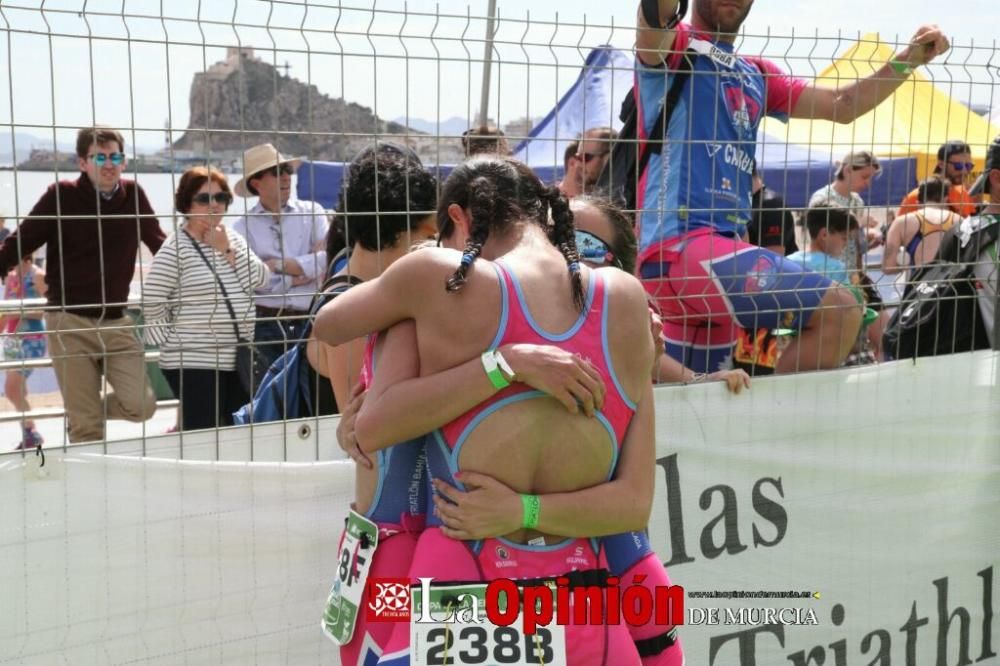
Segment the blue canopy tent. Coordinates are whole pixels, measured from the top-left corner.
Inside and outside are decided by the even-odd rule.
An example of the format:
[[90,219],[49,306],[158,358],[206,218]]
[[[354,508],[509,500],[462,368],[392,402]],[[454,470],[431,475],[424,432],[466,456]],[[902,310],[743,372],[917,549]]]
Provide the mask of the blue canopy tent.
[[[297,173],[297,181],[296,194],[298,198],[318,202],[325,208],[332,211],[337,205],[342,180],[349,162],[303,161]],[[561,177],[561,169],[557,170],[551,167],[540,167],[533,169],[545,183],[554,182]],[[443,182],[455,165],[425,165]]]
[[[842,156],[831,155],[826,148],[788,144],[763,132],[759,135],[756,152],[758,167],[767,186],[782,195],[787,205],[792,208],[805,208],[812,193],[833,181],[837,162]],[[866,203],[872,206],[897,206],[909,191],[916,187],[916,157],[881,159],[882,173],[873,180],[869,190],[861,194]]]

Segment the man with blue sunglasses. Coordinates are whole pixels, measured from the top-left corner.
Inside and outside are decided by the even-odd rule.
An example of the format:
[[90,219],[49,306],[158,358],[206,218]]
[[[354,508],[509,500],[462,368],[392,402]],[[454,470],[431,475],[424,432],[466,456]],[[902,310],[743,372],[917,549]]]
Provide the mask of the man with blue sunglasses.
[[[941,145],[937,152],[937,162],[933,175],[949,182],[948,199],[949,208],[963,217],[967,217],[976,213],[978,201],[969,193],[967,187],[975,167],[970,146],[965,141],[953,140]],[[923,205],[919,202],[918,188],[915,188],[903,199],[897,212],[897,217],[920,211]]]
[[[43,245],[47,245],[47,309],[44,322],[50,334],[50,350],[67,417],[70,442],[101,440],[104,436],[106,418],[143,422],[155,413],[156,401],[146,376],[144,353],[134,333],[134,323],[125,313],[140,240],[155,254],[166,238],[142,187],[121,177],[126,165],[124,140],[120,132],[104,126],[82,128],[77,134],[76,149],[81,173],[77,179],[52,183],[17,229],[0,247],[0,275]],[[108,389],[101,398],[102,377],[107,379]]]

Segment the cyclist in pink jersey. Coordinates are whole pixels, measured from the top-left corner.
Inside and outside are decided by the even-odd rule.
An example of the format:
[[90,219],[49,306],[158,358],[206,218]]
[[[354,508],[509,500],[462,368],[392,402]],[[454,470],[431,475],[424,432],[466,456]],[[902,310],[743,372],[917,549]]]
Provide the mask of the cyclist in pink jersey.
[[[579,504],[565,500],[563,494],[608,480],[616,465],[619,442],[628,441],[620,466],[640,469],[633,493],[616,492],[613,482],[593,488],[615,512],[603,526],[605,534],[646,525],[653,484],[652,418],[649,377],[653,348],[643,290],[634,279],[619,272],[600,275],[578,265],[568,205],[557,193],[548,191],[526,167],[511,160],[480,158],[460,166],[449,178],[439,210],[440,234],[450,247],[466,247],[462,255],[446,250],[423,251],[399,261],[378,280],[361,286],[321,311],[317,319],[317,335],[331,343],[408,318],[415,320],[421,376],[453,368],[506,340],[529,334],[563,347],[589,353],[610,388],[604,405],[609,414],[594,418],[566,413],[558,402],[519,388],[499,394],[502,401],[485,409],[448,454],[452,468],[488,472],[519,492],[550,493],[536,530],[519,530],[482,558],[463,544],[445,539],[436,528],[424,531],[415,560],[415,571],[425,561],[429,575],[454,579],[501,559],[512,564],[502,567],[502,576],[556,576],[571,569],[597,569],[602,561],[590,541],[551,539],[551,535],[578,533]],[[603,663],[611,653],[617,663],[639,663],[630,637],[619,627],[601,627],[595,640],[568,640],[574,663]],[[603,309],[617,322],[613,331],[600,324]],[[476,259],[504,256],[504,266]],[[590,339],[604,330],[606,345]],[[539,539],[546,545],[538,547],[525,542]],[[548,221],[550,202],[554,210],[552,226]]]

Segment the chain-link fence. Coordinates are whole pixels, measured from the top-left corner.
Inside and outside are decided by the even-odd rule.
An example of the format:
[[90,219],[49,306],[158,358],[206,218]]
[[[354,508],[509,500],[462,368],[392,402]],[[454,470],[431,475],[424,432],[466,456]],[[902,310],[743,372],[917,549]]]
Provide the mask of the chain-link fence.
[[[362,8],[338,3],[245,2],[2,3],[7,103],[2,111],[2,213],[13,236],[3,254],[7,283],[4,315],[8,406],[3,422],[6,441],[63,443],[223,426],[265,379],[266,370],[308,331],[314,299],[334,272],[356,270],[339,252],[356,241],[342,236],[352,215],[376,228],[379,252],[394,213],[407,217],[402,244],[417,240],[412,223],[434,211],[434,198],[417,211],[414,197],[372,197],[372,212],[341,195],[351,160],[380,141],[405,146],[438,182],[473,149],[508,151],[568,195],[606,193],[606,175],[646,151],[649,165],[627,173],[628,191],[611,190],[632,213],[639,254],[623,262],[641,276],[662,319],[669,366],[659,368],[659,380],[680,381],[741,367],[753,376],[987,347],[995,313],[995,246],[983,235],[973,271],[940,270],[925,287],[959,305],[932,309],[909,284],[946,239],[953,259],[963,259],[961,223],[989,202],[969,191],[987,166],[987,150],[1000,129],[988,116],[995,102],[996,48],[959,37],[926,67],[907,37],[801,31],[745,31],[730,50],[712,51],[698,34],[684,33],[666,49],[667,68],[634,66],[635,22],[630,20],[488,15],[486,7],[454,12],[424,6]],[[290,396],[279,416],[318,417],[347,401],[360,361],[312,346],[300,397]],[[585,229],[583,255],[621,267],[623,240]],[[664,130],[655,126],[673,81],[680,79],[685,49],[696,61]],[[120,140],[77,143],[77,130],[98,125],[118,128]],[[253,350],[254,385],[243,388],[236,379],[240,346]],[[938,317],[936,328],[892,315],[908,309]],[[816,204],[850,211],[847,222],[828,212],[806,214]],[[182,175],[204,164],[221,170],[221,176]],[[746,250],[749,244],[769,248],[787,259]],[[631,128],[623,100],[638,101]],[[811,267],[809,277],[787,272],[792,264]],[[206,229],[221,218],[226,234]],[[944,185],[919,189],[929,177]],[[35,266],[15,262],[33,253]],[[175,414],[186,403],[189,422]],[[62,409],[72,412],[64,432]]]

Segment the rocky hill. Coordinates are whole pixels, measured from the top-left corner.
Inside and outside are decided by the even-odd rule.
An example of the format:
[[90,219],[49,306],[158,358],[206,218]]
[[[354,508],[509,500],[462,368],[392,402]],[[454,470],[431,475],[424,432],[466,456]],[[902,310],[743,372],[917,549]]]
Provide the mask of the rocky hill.
[[283,154],[300,155],[312,159],[336,161],[348,160],[371,141],[371,134],[396,135],[392,140],[409,143],[429,163],[453,163],[460,155],[460,146],[439,145],[449,143],[394,122],[381,120],[368,108],[323,94],[313,85],[309,85],[279,72],[274,66],[255,57],[250,49],[230,49],[227,59],[196,75],[190,90],[190,118],[188,128],[174,146],[175,151],[189,151],[194,154],[235,157],[247,147],[265,142],[274,143]]

